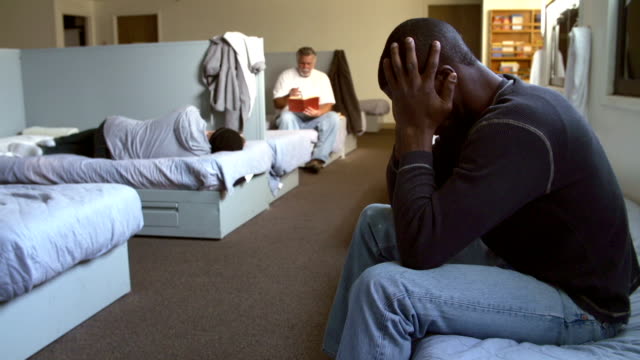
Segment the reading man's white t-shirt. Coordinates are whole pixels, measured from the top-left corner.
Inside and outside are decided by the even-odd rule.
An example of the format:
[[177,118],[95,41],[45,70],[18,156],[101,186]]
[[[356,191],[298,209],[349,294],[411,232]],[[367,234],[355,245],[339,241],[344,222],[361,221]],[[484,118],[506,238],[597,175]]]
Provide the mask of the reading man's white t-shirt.
[[313,69],[308,77],[304,77],[300,76],[296,68],[292,68],[286,70],[281,73],[277,80],[273,90],[273,97],[276,98],[287,95],[292,88],[298,88],[301,92],[303,98],[306,98],[318,96],[320,105],[328,103],[335,104],[335,99],[329,78],[326,74],[318,70]]

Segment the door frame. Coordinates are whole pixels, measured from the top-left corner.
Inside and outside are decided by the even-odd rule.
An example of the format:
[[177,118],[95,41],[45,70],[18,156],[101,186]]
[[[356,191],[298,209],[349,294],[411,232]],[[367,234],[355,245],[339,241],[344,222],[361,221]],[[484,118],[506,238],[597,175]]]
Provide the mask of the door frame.
[[155,12],[143,12],[131,13],[115,15],[112,17],[113,39],[113,44],[119,44],[118,35],[119,35],[118,30],[118,18],[126,16],[142,16],[155,15],[157,20],[157,26],[158,42],[162,42],[163,38],[161,29],[162,29],[161,22],[162,24],[162,20],[161,11]]
[[56,29],[55,38],[55,43],[57,48],[65,48],[64,37],[64,21],[63,19],[65,15],[83,17],[86,19],[85,29],[85,33],[86,47],[93,46],[95,45],[94,30],[94,19],[92,15],[88,14],[79,13],[64,11],[56,11],[55,24]]

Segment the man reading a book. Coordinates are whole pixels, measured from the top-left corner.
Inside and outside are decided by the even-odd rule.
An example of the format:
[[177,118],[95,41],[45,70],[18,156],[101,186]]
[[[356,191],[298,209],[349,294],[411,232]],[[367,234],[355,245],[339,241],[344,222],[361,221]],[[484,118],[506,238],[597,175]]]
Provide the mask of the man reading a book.
[[332,110],[335,100],[330,81],[326,74],[315,69],[316,59],[316,52],[310,47],[302,47],[296,52],[297,67],[288,69],[282,72],[276,82],[273,90],[274,106],[279,112],[276,122],[280,130],[315,129],[318,133],[318,140],[313,151],[311,160],[305,164],[304,168],[313,173],[318,173],[328,159],[335,142],[338,129],[339,117],[337,113]]

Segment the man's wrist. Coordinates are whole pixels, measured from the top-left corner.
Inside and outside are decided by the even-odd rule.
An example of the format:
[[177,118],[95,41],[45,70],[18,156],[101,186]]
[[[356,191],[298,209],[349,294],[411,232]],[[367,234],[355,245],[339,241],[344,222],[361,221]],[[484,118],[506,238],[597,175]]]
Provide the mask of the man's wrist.
[[414,151],[423,151],[432,152],[432,145],[434,130],[426,129],[419,129],[411,127],[401,127],[396,129],[397,134],[396,139],[396,145],[395,149],[396,157],[400,158],[403,154]]

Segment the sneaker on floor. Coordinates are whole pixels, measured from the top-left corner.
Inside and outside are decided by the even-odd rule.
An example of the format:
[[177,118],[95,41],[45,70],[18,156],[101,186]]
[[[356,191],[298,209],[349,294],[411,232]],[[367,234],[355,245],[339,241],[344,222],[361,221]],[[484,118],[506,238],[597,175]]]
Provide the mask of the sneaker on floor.
[[321,160],[317,159],[312,159],[304,165],[303,169],[304,169],[312,173],[316,174],[323,168],[324,164],[325,163]]

